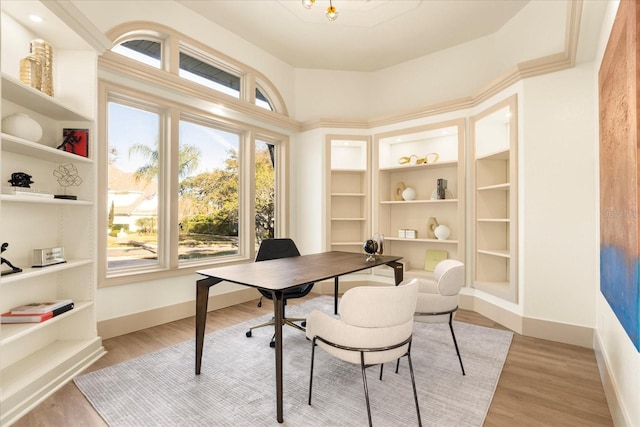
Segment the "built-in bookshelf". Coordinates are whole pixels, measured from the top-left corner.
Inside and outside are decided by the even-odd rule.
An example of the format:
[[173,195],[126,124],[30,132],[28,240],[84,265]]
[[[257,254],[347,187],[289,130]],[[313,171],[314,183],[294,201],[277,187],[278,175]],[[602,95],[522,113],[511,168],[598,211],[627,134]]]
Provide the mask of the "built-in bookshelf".
[[[0,425],[10,425],[105,353],[101,340],[97,334],[95,299],[97,279],[96,272],[96,170],[93,155],[93,140],[89,139],[89,156],[85,157],[57,149],[63,139],[63,128],[87,129],[91,138],[95,135],[95,104],[97,86],[96,53],[87,46],[86,50],[76,50],[83,42],[79,35],[77,40],[69,40],[73,52],[64,44],[54,46],[54,96],[50,96],[20,81],[17,65],[21,58],[3,55],[0,91],[2,101],[0,109],[2,118],[19,113],[28,115],[42,127],[42,137],[36,141],[24,139],[1,130],[0,139],[0,174],[3,192],[0,196],[0,236],[8,245],[2,256],[23,271],[3,275],[0,279],[0,312],[5,313],[18,306],[61,299],[71,299],[74,304],[73,309],[39,323],[0,324],[0,376],[2,380],[0,395]],[[20,55],[28,55],[30,40],[39,37],[10,17],[6,9],[16,5],[3,4],[2,49]],[[42,267],[34,266],[34,250],[63,246],[66,262]],[[15,172],[24,172],[31,176],[33,193],[11,191],[7,182]],[[70,187],[61,186],[53,172],[59,168],[71,164],[79,179]],[[67,38],[74,34],[62,21],[56,21],[49,12],[51,26],[64,30]],[[46,11],[40,2],[30,2],[30,7],[37,7],[31,12]],[[53,194],[77,196],[75,200],[54,198]]]
[[329,188],[326,201],[327,213],[327,250],[331,250],[362,253],[364,241],[370,237],[370,208],[369,137],[329,135],[327,139],[327,157],[328,161],[327,184]]
[[[465,261],[465,180],[464,176],[465,162],[465,120],[461,119],[374,135],[375,156],[374,161],[375,169],[373,186],[375,193],[374,231],[384,234],[385,251],[390,254],[403,256],[406,276],[432,276],[424,268],[427,251],[446,252],[446,257]],[[439,238],[434,235],[432,226],[435,222],[448,228],[450,235]],[[447,185],[445,193],[438,197],[438,180],[445,180]],[[378,273],[387,274],[383,269],[377,269]]]
[[517,100],[515,95],[483,111],[471,119],[472,153],[473,162],[472,247],[473,258],[472,267],[472,285],[476,288],[512,302],[517,302]]

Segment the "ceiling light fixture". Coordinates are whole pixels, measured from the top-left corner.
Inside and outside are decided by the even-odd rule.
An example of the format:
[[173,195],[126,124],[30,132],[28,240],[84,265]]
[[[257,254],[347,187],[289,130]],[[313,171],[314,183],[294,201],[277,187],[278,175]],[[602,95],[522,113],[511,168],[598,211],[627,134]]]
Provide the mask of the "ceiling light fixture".
[[[336,20],[338,16],[338,12],[335,6],[333,6],[332,1],[333,0],[329,0],[329,5],[326,10],[325,14],[328,20],[330,21],[334,21]],[[304,8],[309,9],[315,4],[315,0],[302,0],[302,4]]]

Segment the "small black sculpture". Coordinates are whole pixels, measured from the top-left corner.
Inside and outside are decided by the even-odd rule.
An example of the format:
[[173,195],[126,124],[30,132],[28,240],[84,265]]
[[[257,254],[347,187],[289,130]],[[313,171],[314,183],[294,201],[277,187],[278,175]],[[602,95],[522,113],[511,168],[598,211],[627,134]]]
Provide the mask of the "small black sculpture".
[[[18,273],[22,271],[22,269],[18,267],[16,267],[10,262],[3,257],[1,257],[1,261],[0,264],[6,264],[12,269],[10,270],[2,271],[0,274],[3,276],[9,274]],[[6,243],[2,243],[1,248],[1,252],[3,253],[7,248],[8,247],[8,243],[4,242]]]
[[35,183],[31,180],[32,176],[24,172],[16,172],[11,174],[11,179],[7,181],[14,187],[30,188],[30,184]]

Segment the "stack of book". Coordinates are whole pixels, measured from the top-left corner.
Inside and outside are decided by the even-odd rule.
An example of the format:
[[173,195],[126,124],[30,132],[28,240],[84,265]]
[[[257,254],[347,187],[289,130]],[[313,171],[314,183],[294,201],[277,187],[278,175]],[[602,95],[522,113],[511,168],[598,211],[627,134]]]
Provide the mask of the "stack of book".
[[11,323],[39,323],[66,312],[74,308],[74,304],[72,300],[68,299],[45,302],[32,303],[15,308],[8,312],[1,315],[0,320],[2,324]]

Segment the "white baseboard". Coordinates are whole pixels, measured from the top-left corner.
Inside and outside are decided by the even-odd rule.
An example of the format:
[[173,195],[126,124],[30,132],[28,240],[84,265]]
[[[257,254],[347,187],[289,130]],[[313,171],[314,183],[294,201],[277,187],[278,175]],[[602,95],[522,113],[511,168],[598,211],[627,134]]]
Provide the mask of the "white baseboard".
[[[528,336],[592,348],[593,344],[593,329],[584,327],[537,319],[527,318],[472,295],[460,294],[460,307],[474,311],[508,328],[517,333]],[[190,301],[98,322],[98,335],[105,339],[133,332],[195,315],[195,301]],[[209,311],[231,306],[258,298],[257,290],[250,288],[241,289],[209,297]],[[351,280],[340,280],[338,292],[342,293],[356,286],[369,285],[389,285],[384,281],[378,281],[374,279],[355,277]],[[326,295],[334,295],[334,281],[324,281],[315,284],[312,293]]]
[[601,345],[598,333],[596,332],[593,339],[593,347],[599,372],[605,395],[614,426],[619,427],[632,427],[634,426],[628,418],[627,413],[622,404],[618,394],[618,388],[615,383],[614,377],[609,368],[609,360]]
[[[99,321],[97,325],[98,331],[98,335],[105,339],[111,338],[155,326],[193,316],[195,316],[195,300],[136,313],[107,320]],[[233,291],[209,297],[208,307],[208,311],[220,309],[256,299],[260,296],[256,290],[252,288],[245,288]]]

